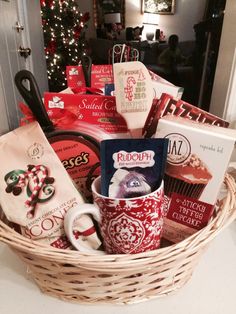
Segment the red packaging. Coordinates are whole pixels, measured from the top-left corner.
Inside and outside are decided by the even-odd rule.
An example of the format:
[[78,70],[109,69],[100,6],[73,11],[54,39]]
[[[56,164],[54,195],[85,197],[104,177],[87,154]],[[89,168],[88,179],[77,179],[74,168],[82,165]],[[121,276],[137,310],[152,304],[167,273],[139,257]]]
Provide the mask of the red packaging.
[[[92,88],[96,88],[102,90],[104,93],[105,85],[108,84],[114,84],[112,65],[106,65],[92,65],[91,70],[91,86]],[[67,84],[69,88],[85,87],[86,85],[82,67],[83,66],[80,65],[76,66],[67,66],[66,68]]]
[[[51,120],[56,123],[59,116],[63,116],[65,120],[72,115],[77,119],[77,123],[86,123],[97,130],[102,130],[110,134],[116,134],[127,133],[128,131],[126,123],[124,119],[116,110],[116,106],[115,97],[111,96],[97,95],[90,95],[54,93],[44,93],[44,103],[48,114]],[[67,128],[71,128],[71,123],[68,123]]]
[[164,116],[169,114],[189,119],[195,121],[212,125],[220,126],[226,128],[230,125],[227,121],[220,118],[195,106],[180,99],[178,101],[171,96],[167,94],[163,93],[159,101],[154,101],[151,108],[143,129],[143,137],[151,137],[155,133],[159,119]]
[[154,134],[155,134],[158,122],[158,114],[157,116],[160,100],[156,99],[153,99],[152,105],[146,120],[143,128],[142,133],[143,137],[148,138],[152,137],[153,135]]
[[174,98],[167,94],[163,94],[161,98],[161,102],[159,103],[158,116],[160,118],[168,114],[172,114],[173,115],[178,116],[189,119],[195,121],[223,127],[228,127],[229,123],[225,120],[221,119],[221,118],[203,110],[202,109],[195,106],[180,99],[181,100],[172,99]]
[[112,65],[92,65],[91,76],[91,87],[97,88],[103,90],[104,92],[105,85],[108,84],[113,84],[114,82],[113,74]]
[[81,65],[77,66],[66,66],[66,72],[67,82],[67,86],[71,88],[81,87],[85,87],[86,85],[84,76],[83,69]]

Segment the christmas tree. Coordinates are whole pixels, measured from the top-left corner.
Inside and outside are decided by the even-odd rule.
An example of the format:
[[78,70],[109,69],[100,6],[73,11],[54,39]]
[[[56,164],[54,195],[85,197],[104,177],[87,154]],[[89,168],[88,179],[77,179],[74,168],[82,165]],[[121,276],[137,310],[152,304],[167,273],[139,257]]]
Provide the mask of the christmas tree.
[[59,0],[55,1],[49,0],[41,0],[41,10],[42,22],[44,37],[45,54],[46,58],[49,86],[49,90],[57,92],[62,90],[67,86],[65,70],[67,65],[77,65],[79,62],[82,55],[87,53],[87,50],[85,36],[85,31],[87,27],[86,23],[87,23],[90,17],[88,11],[83,15],[80,11],[76,0]]

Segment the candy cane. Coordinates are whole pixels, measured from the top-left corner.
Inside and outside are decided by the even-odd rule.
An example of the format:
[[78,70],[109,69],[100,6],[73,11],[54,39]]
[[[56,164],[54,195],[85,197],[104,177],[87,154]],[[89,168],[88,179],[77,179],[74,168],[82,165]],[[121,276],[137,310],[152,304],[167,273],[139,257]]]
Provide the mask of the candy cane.
[[125,98],[126,97],[129,101],[132,101],[133,97],[133,86],[136,82],[135,78],[133,77],[128,77],[127,82],[127,87],[124,88],[124,90],[126,94]]
[[[29,197],[25,202],[25,204],[29,210],[27,213],[27,217],[31,219],[34,215],[33,212],[35,208],[36,204],[36,201],[44,183],[44,182],[48,175],[48,171],[46,167],[42,165],[37,165],[23,174],[20,174],[20,178],[18,183],[21,187],[26,185],[26,179],[31,180],[32,180],[33,184],[33,189],[32,193]],[[39,176],[38,176],[41,171],[42,175],[40,179],[39,180]]]
[[[32,179],[34,187],[32,193],[28,199],[25,203],[29,210],[27,214],[28,217],[30,217],[34,216],[33,213],[34,210],[37,202],[36,201],[38,197],[43,185],[44,185],[44,182],[48,175],[48,171],[46,167],[41,165],[37,166],[35,166],[32,170],[31,168],[31,173],[33,173]],[[40,179],[39,179],[38,175],[41,171],[42,175]]]

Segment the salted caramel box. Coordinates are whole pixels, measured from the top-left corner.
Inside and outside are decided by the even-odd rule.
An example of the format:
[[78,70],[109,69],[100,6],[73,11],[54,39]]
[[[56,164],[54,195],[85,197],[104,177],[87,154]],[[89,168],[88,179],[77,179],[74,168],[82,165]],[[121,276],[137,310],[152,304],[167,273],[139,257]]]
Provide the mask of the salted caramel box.
[[116,98],[112,96],[98,95],[77,94],[73,94],[57,93],[46,92],[44,95],[44,104],[48,114],[51,120],[55,123],[57,122],[58,116],[62,115],[65,116],[73,115],[78,122],[79,123],[86,123],[92,126],[99,131],[99,129],[110,134],[126,134],[128,131],[126,122],[122,116],[117,112],[116,105]]
[[102,90],[105,95],[105,89],[107,85],[115,84],[114,83],[113,72],[112,65],[110,64],[106,64],[104,65],[92,65],[91,72],[91,87],[93,87]]
[[229,162],[233,151],[236,138],[236,130],[209,125],[189,120],[184,118],[168,115],[159,120],[156,132],[155,137],[169,139],[168,153],[164,179],[164,187],[166,202],[166,213],[163,235],[167,240],[177,243],[192,234],[206,226],[211,218],[220,188]]

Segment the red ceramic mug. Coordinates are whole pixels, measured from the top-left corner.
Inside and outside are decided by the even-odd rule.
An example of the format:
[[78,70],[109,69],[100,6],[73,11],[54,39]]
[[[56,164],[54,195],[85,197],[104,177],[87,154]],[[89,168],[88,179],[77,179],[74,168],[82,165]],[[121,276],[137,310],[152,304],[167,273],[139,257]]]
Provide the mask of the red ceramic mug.
[[82,204],[70,209],[65,216],[65,229],[67,236],[74,247],[80,251],[99,254],[105,253],[101,251],[85,248],[77,241],[73,235],[73,225],[74,221],[84,214],[92,214],[94,218],[98,221],[103,241],[105,252],[111,254],[133,254],[153,250],[159,248],[163,225],[164,209],[164,198],[163,181],[158,189],[146,195],[138,197],[124,199],[107,197],[100,194],[100,185],[101,183],[100,176],[93,181],[92,189],[94,204]]

